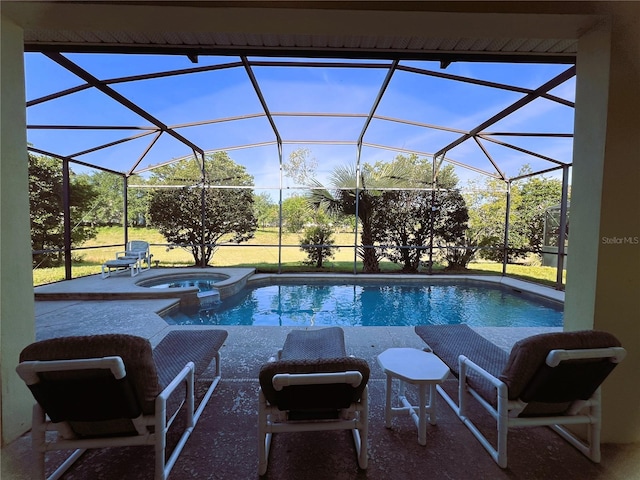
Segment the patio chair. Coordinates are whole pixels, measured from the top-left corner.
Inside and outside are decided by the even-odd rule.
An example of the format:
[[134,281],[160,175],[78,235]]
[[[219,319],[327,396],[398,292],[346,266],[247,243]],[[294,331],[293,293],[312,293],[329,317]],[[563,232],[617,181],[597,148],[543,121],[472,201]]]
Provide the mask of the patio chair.
[[359,468],[367,469],[368,405],[368,382],[370,370],[367,361],[346,355],[343,330],[339,326],[316,330],[295,330],[289,333],[282,350],[278,352],[278,359],[270,359],[260,370],[259,379],[260,383],[258,428],[259,452],[259,474],[263,476],[267,472],[269,452],[273,433],[309,431],[352,430]]
[[116,260],[127,260],[136,259],[139,271],[144,270],[149,270],[151,267],[152,254],[150,254],[150,247],[148,242],[139,240],[128,241],[125,250],[126,251],[116,252]]
[[[76,450],[48,479],[58,478],[88,449],[121,446],[155,446],[155,480],[166,479],[174,465],[220,378],[220,348],[227,336],[225,330],[170,331],[154,350],[147,339],[124,334],[66,337],[40,341],[27,346],[21,353],[17,372],[28,386],[37,402],[33,407],[32,430],[32,447],[36,456],[34,478],[45,479],[45,452],[57,450]],[[215,364],[213,379],[196,407],[195,382],[214,360]],[[179,438],[167,461],[167,434],[177,417],[175,438]]]
[[[429,348],[447,364],[458,379],[458,403],[454,401],[442,387],[437,386],[440,394],[501,468],[507,468],[507,438],[509,430],[516,427],[549,426],[572,445],[594,462],[600,462],[600,441],[601,419],[600,385],[627,353],[612,334],[600,331],[581,331],[539,334],[517,341],[509,354],[464,325],[415,326],[416,333],[428,344]],[[470,398],[475,399],[497,423],[497,439],[491,443],[470,418]],[[584,439],[566,426],[585,425],[588,437]]]

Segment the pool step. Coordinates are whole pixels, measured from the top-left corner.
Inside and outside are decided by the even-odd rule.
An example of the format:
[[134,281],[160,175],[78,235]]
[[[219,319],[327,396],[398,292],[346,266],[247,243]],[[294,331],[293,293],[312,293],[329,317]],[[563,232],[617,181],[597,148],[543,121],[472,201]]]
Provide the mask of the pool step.
[[201,307],[211,306],[220,302],[220,293],[216,290],[200,292],[197,295],[199,299]]

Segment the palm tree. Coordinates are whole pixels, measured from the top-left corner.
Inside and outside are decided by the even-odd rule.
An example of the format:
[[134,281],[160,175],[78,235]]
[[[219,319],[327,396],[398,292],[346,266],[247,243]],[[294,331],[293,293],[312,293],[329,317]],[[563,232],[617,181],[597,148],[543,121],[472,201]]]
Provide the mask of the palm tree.
[[359,172],[355,165],[345,165],[336,167],[330,177],[331,191],[315,179],[311,180],[313,189],[309,200],[315,206],[325,206],[327,210],[341,213],[345,215],[357,215],[362,227],[361,238],[361,244],[356,251],[363,262],[363,272],[368,273],[379,273],[379,255],[374,247],[375,239],[375,233],[372,228],[372,220],[375,215],[384,215],[382,200],[382,187],[397,187],[406,185],[410,177],[406,168],[395,164],[386,164],[381,168],[371,169],[366,164]]

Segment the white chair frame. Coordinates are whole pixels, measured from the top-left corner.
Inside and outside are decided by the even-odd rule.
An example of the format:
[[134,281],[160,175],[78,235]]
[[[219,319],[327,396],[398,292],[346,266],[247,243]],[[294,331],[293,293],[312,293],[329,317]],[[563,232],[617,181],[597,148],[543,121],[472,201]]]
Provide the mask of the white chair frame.
[[[150,254],[149,242],[138,240],[128,242],[125,248],[125,251],[116,252],[116,260],[135,259],[138,272],[148,270],[151,268],[151,259],[153,255]],[[136,248],[138,247],[145,247],[143,248]]]
[[[120,446],[153,445],[155,450],[155,480],[165,480],[169,474],[187,441],[205,406],[219,380],[219,359],[216,358],[216,372],[218,376],[214,381],[196,410],[194,410],[194,377],[195,367],[193,362],[189,362],[155,399],[155,413],[151,415],[144,415],[132,420],[138,433],[133,436],[94,438],[87,439],[75,438],[67,422],[54,423],[49,420],[41,406],[37,402],[33,407],[32,430],[32,445],[37,457],[35,464],[36,478],[45,479],[45,455],[47,451],[76,449],[74,453],[46,480],[54,480],[60,478],[65,472],[87,449]],[[28,386],[40,381],[36,372],[93,369],[109,369],[116,379],[123,378],[126,373],[124,363],[120,357],[106,357],[102,358],[50,361],[30,361],[20,363],[17,368],[18,373]],[[165,462],[166,435],[177,415],[186,402],[187,425],[169,459]],[[182,382],[186,382],[186,396],[181,405],[167,421],[166,405],[168,398]],[[58,432],[54,440],[46,435],[47,430]]]
[[[368,386],[365,386],[359,401],[351,404],[349,408],[341,410],[341,419],[288,422],[286,418],[287,412],[283,412],[268,403],[261,388],[259,394],[258,435],[259,443],[259,475],[264,475],[268,467],[268,459],[273,433],[291,432],[340,430],[352,430],[359,468],[366,469],[368,465],[367,443],[368,435]],[[346,383],[355,387],[359,386],[362,380],[362,373],[355,371],[346,372],[303,374],[282,374],[274,375],[272,382],[275,389],[280,390],[286,386],[295,385],[329,384]]]
[[[459,365],[458,405],[439,384],[437,388],[438,392],[501,468],[507,468],[507,439],[509,429],[514,427],[549,426],[572,445],[596,464],[601,458],[600,446],[601,412],[600,387],[587,401],[575,401],[566,415],[561,415],[542,417],[517,417],[528,404],[519,400],[508,400],[508,388],[506,384],[461,354],[458,359]],[[609,358],[612,363],[619,363],[626,356],[626,350],[621,347],[572,350],[550,350],[545,363],[551,367],[557,367],[561,362],[574,359],[588,359]],[[496,420],[498,433],[496,447],[491,443],[472,422],[468,415],[469,401],[472,396]],[[468,371],[473,371],[492,383],[496,389],[497,409],[468,386],[466,379]],[[587,425],[587,438],[583,440],[564,425]]]

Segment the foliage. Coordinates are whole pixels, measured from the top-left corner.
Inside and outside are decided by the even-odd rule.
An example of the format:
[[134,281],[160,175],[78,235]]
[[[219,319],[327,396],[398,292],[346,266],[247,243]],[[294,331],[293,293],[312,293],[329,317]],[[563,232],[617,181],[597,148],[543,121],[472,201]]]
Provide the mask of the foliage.
[[[433,166],[431,162],[424,157],[420,157],[415,154],[406,155],[398,154],[391,163],[395,171],[403,175],[402,184],[407,187],[414,188],[433,188]],[[458,178],[456,174],[453,165],[447,165],[439,168],[436,177],[436,183],[435,187],[441,189],[448,189],[455,188],[458,182]],[[365,167],[376,171],[381,171],[388,168],[389,162],[378,161],[372,166],[365,165]]]
[[285,176],[290,177],[297,185],[306,185],[314,177],[318,162],[314,157],[311,157],[311,151],[306,148],[299,148],[290,153],[288,161],[283,163],[283,169]]
[[322,224],[305,228],[304,235],[300,239],[301,247],[299,248],[307,254],[307,260],[303,262],[306,265],[315,265],[316,268],[322,268],[324,261],[335,257],[335,247],[331,247],[336,242],[333,238],[333,228],[327,224]]
[[[42,156],[37,156],[29,154],[29,190],[32,250],[42,252],[33,255],[33,267],[58,265],[63,262],[64,230],[63,189],[63,173],[62,164],[58,159]],[[71,231],[71,246],[76,246],[95,236],[95,230],[84,223],[90,211],[92,199],[96,196],[94,187],[83,176],[77,176],[69,169],[69,203]],[[58,250],[51,252],[46,250]]]
[[[505,248],[504,238],[505,234],[505,219],[507,200],[507,182],[494,178],[485,178],[483,185],[476,182],[470,182],[470,192],[465,196],[470,212],[469,229],[465,238],[467,253],[472,259],[477,253],[481,258],[502,263],[506,251],[508,256],[506,262],[512,262],[519,258],[524,258],[529,250],[540,251],[543,239],[544,212],[547,208],[561,202],[561,180],[541,176],[528,178],[520,182],[513,182],[510,191],[511,212],[509,230],[508,248]],[[524,166],[518,175],[528,174],[530,170],[528,166]]]
[[277,225],[279,217],[279,206],[272,201],[270,195],[266,192],[262,192],[259,194],[254,194],[254,214],[260,227],[265,228],[271,226]]
[[81,175],[88,183],[92,185],[96,194],[91,203],[91,209],[90,214],[85,219],[93,225],[121,225],[123,220],[124,211],[123,202],[123,190],[124,186],[123,177],[109,172],[102,171],[98,171],[91,174],[83,174]]
[[431,209],[431,192],[425,191],[416,191],[403,190],[397,191],[385,192],[380,200],[384,208],[385,215],[376,215],[372,222],[372,227],[376,241],[387,246],[383,250],[384,255],[391,261],[403,265],[403,272],[417,272],[424,249],[414,247],[422,247],[430,243]]
[[361,226],[361,244],[358,250],[358,255],[363,261],[363,268],[365,273],[375,273],[379,271],[380,254],[374,246],[375,236],[372,228],[375,215],[384,215],[384,205],[382,201],[382,187],[395,187],[405,183],[408,176],[406,171],[402,165],[384,164],[377,168],[363,167],[359,173],[354,165],[338,166],[331,174],[331,191],[315,179],[312,183],[317,189],[312,191],[309,200],[315,207],[324,206],[328,211],[337,212],[343,215],[357,215]]
[[335,213],[327,210],[325,206],[320,206],[313,211],[310,221],[312,225],[306,228],[303,235],[300,239],[301,247],[300,249],[307,254],[307,260],[302,263],[306,265],[315,265],[316,268],[323,268],[323,260],[333,259],[339,248],[331,246],[335,244],[334,232],[335,230],[335,222],[338,218]]
[[512,219],[511,228],[522,236],[526,240],[527,246],[535,251],[540,251],[543,244],[545,213],[547,209],[561,203],[562,193],[562,182],[558,179],[552,179],[544,177],[529,177],[520,188],[520,201],[515,210],[515,218]]
[[[203,181],[199,162],[192,160],[165,166],[153,171],[151,183],[158,185],[169,182],[173,187],[156,189],[151,194],[149,206],[149,216],[151,222],[171,244],[188,250],[193,256],[196,265],[208,264],[221,242],[228,241],[239,243],[244,242],[252,238],[257,227],[253,206],[254,199],[252,190],[247,188],[228,188],[252,185],[253,179],[242,166],[238,165],[224,152],[218,152],[207,157],[205,163],[205,181]],[[186,184],[180,188],[179,183]]]
[[307,199],[301,196],[295,195],[283,200],[282,205],[282,214],[285,230],[291,233],[296,233],[301,231],[306,223],[310,221],[312,213]]
[[150,192],[147,188],[135,188],[134,185],[143,185],[147,182],[142,177],[135,175],[129,177],[128,182],[127,199],[128,225],[133,226],[145,226],[147,223],[147,215],[149,202]]
[[464,241],[466,231],[468,230],[469,215],[467,206],[465,201],[459,190],[440,191],[436,193],[436,209],[434,221],[434,236],[436,239],[437,246],[444,250],[444,257],[447,262],[447,269],[453,270],[466,268],[470,258],[465,255],[464,249],[458,248]]
[[[407,190],[397,190],[385,191],[382,195],[380,213],[372,221],[375,241],[388,246],[384,250],[384,255],[392,261],[402,264],[404,272],[417,272],[422,258],[432,244],[432,239],[436,240],[435,246],[446,247],[450,244],[457,244],[462,238],[467,227],[468,214],[464,200],[458,191],[450,189],[457,183],[457,177],[450,165],[442,169],[438,177],[437,190],[433,190],[432,185],[433,172],[431,163],[414,155],[406,156],[398,155],[391,164],[377,163],[373,168],[394,168],[404,172]],[[448,189],[439,187],[441,181]],[[431,232],[433,226],[433,238]]]
[[[277,245],[279,234],[277,228],[256,231],[255,238],[248,242],[257,246],[227,247],[216,253],[216,264],[233,267],[253,267],[262,272],[279,272],[280,270],[292,272],[309,272],[310,266],[302,265],[303,253],[293,248],[282,248],[282,264],[278,266],[278,255],[269,256],[265,254],[265,248],[257,245]],[[100,273],[100,266],[104,260],[112,258],[121,247],[112,247],[96,248],[102,245],[114,245],[122,243],[124,235],[123,226],[97,227],[97,236],[80,245],[84,248],[89,247],[81,262],[74,262],[72,269],[73,278]],[[131,227],[129,231],[129,237],[135,239],[144,239],[150,242],[154,260],[158,259],[162,267],[185,267],[193,263],[192,256],[185,251],[179,250],[167,251],[159,247],[164,240],[157,230],[150,228]],[[514,264],[507,266],[507,274],[531,281],[555,285],[556,268]],[[354,269],[353,249],[348,248],[337,251],[335,259],[328,265],[323,266],[322,271],[353,273]],[[63,280],[65,276],[64,266],[59,267],[39,268],[33,271],[34,286]],[[500,274],[502,270],[502,264],[484,262],[486,263],[470,263],[468,272],[481,274],[494,272]],[[353,242],[353,233],[335,233],[336,243],[344,245]],[[399,267],[389,261],[381,261],[380,266],[381,272],[396,273]],[[282,234],[283,245],[299,245],[298,236],[291,234]],[[362,264],[358,261],[355,266],[357,271],[362,270]],[[436,263],[434,271],[440,267]],[[272,247],[277,252],[277,246]]]
[[[90,174],[86,173],[78,176],[94,187],[95,195],[92,201],[90,213],[84,218],[89,222],[94,226],[122,225],[124,217],[124,180],[122,175],[104,171],[98,171]],[[128,178],[127,200],[128,226],[144,226],[146,222],[146,215],[148,207],[148,190],[131,188],[131,184],[145,184],[144,179],[135,175]]]

